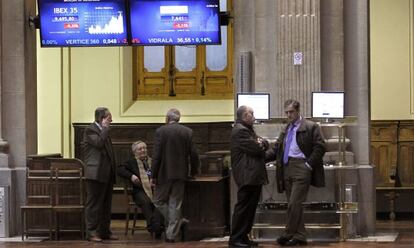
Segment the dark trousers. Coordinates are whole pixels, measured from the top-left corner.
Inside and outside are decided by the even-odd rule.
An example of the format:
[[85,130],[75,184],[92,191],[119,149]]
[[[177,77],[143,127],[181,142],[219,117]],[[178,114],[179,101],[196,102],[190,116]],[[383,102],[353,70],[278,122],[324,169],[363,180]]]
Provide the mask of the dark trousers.
[[311,177],[311,169],[305,165],[305,160],[301,159],[290,159],[288,164],[285,168],[284,173],[284,180],[288,204],[287,215],[287,222],[285,230],[284,236],[288,238],[294,238],[305,241],[307,235],[304,224],[303,205],[302,205],[306,200],[310,185]]
[[231,231],[229,243],[239,242],[243,242],[247,241],[248,237],[253,225],[257,206],[260,198],[261,193],[262,185],[246,185],[239,188],[237,194],[237,202],[234,208],[232,219]]
[[133,197],[135,204],[141,208],[143,214],[147,224],[147,228],[149,232],[153,232],[157,234],[162,233],[164,230],[164,219],[161,213],[154,205],[151,200],[144,191],[144,190],[140,188],[141,189],[134,189],[133,193]]
[[93,180],[87,180],[86,183],[87,199],[86,197],[85,213],[87,236],[98,235],[103,238],[111,235],[110,227],[111,215],[111,207],[112,197],[113,185],[112,181],[108,183],[103,183]]

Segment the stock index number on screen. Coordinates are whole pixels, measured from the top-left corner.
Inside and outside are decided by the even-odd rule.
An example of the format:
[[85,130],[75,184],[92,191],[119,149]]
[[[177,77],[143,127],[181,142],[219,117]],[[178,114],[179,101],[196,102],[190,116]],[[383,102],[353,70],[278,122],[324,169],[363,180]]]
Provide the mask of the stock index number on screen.
[[177,39],[177,43],[184,44],[193,43],[191,44],[198,43],[210,43],[212,42],[211,38],[207,37],[198,37],[194,38],[188,37],[178,37]]

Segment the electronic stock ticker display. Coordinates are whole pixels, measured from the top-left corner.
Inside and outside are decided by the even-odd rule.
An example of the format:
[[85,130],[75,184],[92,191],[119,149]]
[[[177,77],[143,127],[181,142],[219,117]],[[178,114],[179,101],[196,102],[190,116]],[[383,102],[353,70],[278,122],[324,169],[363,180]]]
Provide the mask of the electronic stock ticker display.
[[38,0],[41,27],[40,32],[42,47],[83,46],[117,46],[128,45],[128,35],[126,23],[126,12],[124,0]]
[[130,0],[130,9],[131,41],[132,45],[197,45],[220,44],[221,40],[219,17],[220,13],[219,4],[219,0],[165,0],[161,1],[157,0]]

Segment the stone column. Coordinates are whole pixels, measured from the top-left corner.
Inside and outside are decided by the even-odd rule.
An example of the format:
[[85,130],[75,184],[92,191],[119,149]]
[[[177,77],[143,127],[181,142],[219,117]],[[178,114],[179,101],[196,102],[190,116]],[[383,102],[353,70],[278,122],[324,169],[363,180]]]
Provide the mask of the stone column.
[[345,98],[345,104],[346,114],[357,117],[358,125],[355,127],[350,127],[347,131],[349,137],[352,141],[351,146],[351,150],[355,152],[356,164],[366,168],[361,175],[359,196],[360,196],[359,230],[362,235],[373,234],[375,231],[376,209],[375,200],[375,185],[373,169],[369,163],[370,153],[370,108],[369,65],[369,48],[368,44],[369,40],[368,36],[369,32],[368,23],[369,14],[368,5],[368,0],[343,0],[344,4],[344,30],[345,36],[344,59],[345,71],[344,75],[346,97]]
[[35,6],[37,1],[25,0],[14,0],[12,1],[1,1],[1,62],[0,103],[0,121],[1,125],[0,132],[0,160],[1,166],[0,181],[5,185],[10,186],[10,235],[14,235],[19,232],[20,224],[20,213],[19,208],[25,199],[25,178],[26,158],[28,154],[36,153],[37,147],[37,139],[36,70],[36,31],[28,25],[29,15],[35,15],[36,11]]
[[344,91],[344,19],[343,0],[321,0],[321,74],[321,79],[322,89],[325,91]]
[[277,111],[280,117],[284,116],[284,110],[283,105],[284,101],[291,98],[296,99],[301,103],[301,114],[306,117],[311,116],[311,92],[321,90],[320,59],[321,50],[320,43],[320,0],[301,0],[297,1],[285,0],[279,0],[277,3],[277,49],[276,54],[277,66],[275,71],[277,79],[277,93],[279,109]]

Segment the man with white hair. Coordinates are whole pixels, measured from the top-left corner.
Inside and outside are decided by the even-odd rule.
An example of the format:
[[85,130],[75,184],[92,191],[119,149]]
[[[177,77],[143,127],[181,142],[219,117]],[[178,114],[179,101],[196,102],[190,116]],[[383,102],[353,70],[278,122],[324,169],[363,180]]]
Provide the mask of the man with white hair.
[[152,202],[153,196],[152,188],[150,183],[151,175],[151,159],[148,155],[146,142],[141,141],[137,141],[132,144],[132,150],[134,157],[120,165],[117,169],[117,174],[128,181],[132,186],[132,196],[134,201],[141,209],[147,224],[147,230],[155,235],[156,240],[157,239],[161,238],[161,235],[164,230],[164,219],[161,213],[157,209]]

